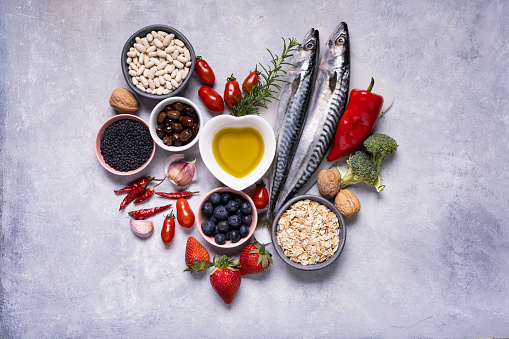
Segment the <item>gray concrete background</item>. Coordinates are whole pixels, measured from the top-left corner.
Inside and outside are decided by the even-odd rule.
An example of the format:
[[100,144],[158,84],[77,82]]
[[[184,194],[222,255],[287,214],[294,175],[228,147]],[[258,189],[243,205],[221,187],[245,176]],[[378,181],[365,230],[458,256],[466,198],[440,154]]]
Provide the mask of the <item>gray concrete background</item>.
[[[392,338],[509,337],[508,279],[509,269],[507,156],[508,152],[508,29],[509,1],[406,2],[354,1],[222,1],[4,1],[0,2],[1,219],[0,258],[0,338],[112,337],[117,338],[165,337]],[[216,72],[219,92],[232,71],[242,79],[257,62],[268,63],[267,47],[276,52],[281,51],[281,36],[301,39],[310,27],[331,31],[341,20],[349,23],[352,51],[394,91],[395,103],[375,130],[393,135],[401,146],[382,169],[386,190],[380,194],[362,184],[353,188],[363,207],[357,218],[348,221],[347,244],[339,260],[325,271],[300,272],[286,266],[274,253],[274,265],[266,273],[245,278],[232,305],[226,307],[209,285],[207,274],[191,276],[183,273],[185,240],[190,235],[200,238],[196,227],[188,231],[178,228],[174,242],[166,248],[158,238],[163,216],[153,217],[157,232],[145,241],[131,233],[126,213],[117,211],[121,198],[111,192],[133,179],[113,176],[100,167],[93,150],[94,136],[103,122],[115,114],[107,103],[112,89],[126,86],[120,70],[120,53],[126,39],[139,28],[158,22],[176,27],[190,39],[197,53],[207,59]],[[190,188],[206,192],[218,186],[199,159],[200,180]],[[166,153],[158,148],[154,161],[142,174],[161,174]],[[199,80],[194,78],[183,95],[198,101]],[[155,102],[141,101],[140,117],[147,119]],[[188,159],[199,156],[197,147],[185,154]],[[200,199],[194,198],[190,203],[195,207]]]

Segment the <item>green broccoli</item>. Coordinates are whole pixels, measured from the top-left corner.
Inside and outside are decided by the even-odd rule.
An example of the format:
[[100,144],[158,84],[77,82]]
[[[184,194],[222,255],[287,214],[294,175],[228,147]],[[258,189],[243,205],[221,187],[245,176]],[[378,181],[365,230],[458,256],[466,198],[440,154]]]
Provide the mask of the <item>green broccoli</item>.
[[371,186],[375,186],[378,192],[381,192],[385,186],[381,184],[381,179],[378,173],[375,165],[368,154],[362,151],[357,151],[350,155],[347,161],[348,167],[344,174],[337,165],[338,170],[341,174],[341,189],[347,186],[361,182],[365,182]]
[[363,145],[366,151],[371,154],[371,159],[375,165],[378,174],[380,174],[380,169],[385,157],[390,154],[398,148],[398,145],[395,140],[391,137],[387,135],[383,134],[373,134],[364,141]]

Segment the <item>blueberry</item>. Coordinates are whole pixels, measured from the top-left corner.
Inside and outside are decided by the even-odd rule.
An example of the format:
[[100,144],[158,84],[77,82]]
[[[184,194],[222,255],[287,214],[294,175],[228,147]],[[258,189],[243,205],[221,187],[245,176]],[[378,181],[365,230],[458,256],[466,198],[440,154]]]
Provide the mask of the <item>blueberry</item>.
[[240,210],[243,215],[247,215],[251,214],[252,210],[251,205],[246,201],[240,205]]
[[230,231],[225,234],[226,236],[226,240],[231,240],[230,235],[231,231]]
[[222,232],[219,231],[219,226],[216,224],[215,223],[214,231],[213,235],[215,236],[216,235]]
[[201,225],[202,230],[205,235],[209,236],[213,236],[215,233],[216,224],[211,220],[210,219],[206,219]]
[[221,220],[218,220],[213,214],[209,219],[211,220],[216,224]]
[[241,238],[240,232],[237,230],[232,230],[230,233],[230,240],[234,243],[238,242]]
[[216,244],[221,245],[223,245],[225,243],[226,239],[226,235],[222,234],[223,233],[219,233],[215,235],[215,240]]
[[243,225],[247,225],[249,227],[251,225],[252,221],[252,216],[250,215],[244,215],[246,216],[242,216],[242,223]]
[[229,230],[229,225],[227,221],[220,221],[218,224],[218,229],[220,233],[222,233],[226,234]]
[[234,199],[237,203],[239,207],[241,203],[245,201],[246,200],[239,195],[236,195],[234,198]]
[[221,203],[226,205],[232,198],[232,194],[227,192],[226,193],[222,193],[221,196]]
[[241,225],[239,230],[240,234],[240,235],[242,238],[247,236],[248,235],[250,230],[249,227],[250,226],[245,225]]
[[231,200],[227,203],[226,207],[230,214],[238,212],[237,211],[239,206],[235,200]]
[[212,204],[212,205],[216,206],[220,204],[221,202],[221,195],[218,193],[216,192],[211,195],[209,200]]
[[229,215],[228,211],[224,205],[220,205],[215,207],[213,212],[213,216],[219,221],[227,220]]
[[205,202],[202,206],[202,208],[201,209],[204,214],[209,217],[212,216],[214,208],[211,202]]
[[241,218],[237,215],[236,214],[228,217],[228,223],[231,228],[237,229],[240,227],[241,223]]

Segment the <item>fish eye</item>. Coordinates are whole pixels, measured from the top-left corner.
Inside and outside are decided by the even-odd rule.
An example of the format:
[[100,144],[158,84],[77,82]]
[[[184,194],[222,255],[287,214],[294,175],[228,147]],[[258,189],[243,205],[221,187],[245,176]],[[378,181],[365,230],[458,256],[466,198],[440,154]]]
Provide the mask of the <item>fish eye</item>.
[[341,35],[341,36],[338,37],[336,41],[337,44],[344,44],[345,42],[345,37]]
[[305,47],[308,49],[312,49],[314,46],[315,45],[313,41],[309,41],[306,45]]

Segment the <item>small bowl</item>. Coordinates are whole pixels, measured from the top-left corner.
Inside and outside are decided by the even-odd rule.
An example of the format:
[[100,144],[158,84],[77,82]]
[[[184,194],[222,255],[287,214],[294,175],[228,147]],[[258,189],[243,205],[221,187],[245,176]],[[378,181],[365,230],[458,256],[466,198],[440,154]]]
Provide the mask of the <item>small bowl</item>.
[[[160,147],[168,151],[173,152],[177,152],[186,150],[190,148],[197,143],[199,138],[202,133],[203,125],[203,115],[201,111],[197,105],[189,99],[182,97],[172,97],[163,100],[156,105],[152,111],[149,118],[149,129],[152,137],[156,144]],[[178,101],[190,106],[194,108],[198,116],[199,122],[199,130],[197,134],[192,141],[187,144],[180,146],[168,146],[157,136],[156,129],[158,125],[157,122],[157,118],[160,112],[167,106]]]
[[[266,120],[256,115],[251,115],[240,117],[235,117],[228,115],[220,115],[209,120],[203,129],[199,143],[200,149],[200,154],[205,164],[211,173],[220,181],[227,186],[239,191],[243,190],[258,181],[264,175],[271,165],[275,154],[276,146],[275,136],[272,128]],[[212,144],[215,134],[221,130],[228,127],[238,128],[247,127],[251,127],[257,130],[261,135],[264,142],[264,154],[258,166],[249,174],[241,178],[237,178],[225,171],[218,163],[213,153]]]
[[[274,220],[271,231],[272,239],[272,243],[278,255],[284,262],[290,266],[301,270],[310,271],[322,269],[332,264],[340,255],[344,247],[346,239],[346,229],[344,220],[338,209],[329,201],[319,196],[311,195],[302,195],[293,198],[285,204],[277,214]],[[279,220],[283,213],[294,203],[301,200],[305,200],[306,199],[312,200],[324,205],[337,215],[339,224],[339,242],[337,250],[331,257],[324,261],[316,264],[304,265],[293,261],[285,255],[277,240],[277,233],[276,235]]]
[[105,169],[114,174],[119,175],[126,176],[134,174],[139,172],[146,168],[153,158],[154,157],[156,146],[154,141],[153,145],[153,149],[151,154],[149,158],[142,166],[137,169],[127,172],[123,172],[116,170],[111,167],[105,162],[103,157],[101,153],[100,145],[102,136],[106,128],[116,121],[125,119],[137,121],[143,123],[148,129],[149,127],[147,123],[137,116],[129,114],[119,114],[108,119],[100,128],[96,135],[95,142],[95,152],[98,159],[101,164]]
[[[193,47],[187,38],[179,31],[172,27],[158,24],[159,25],[151,25],[143,28],[134,33],[126,42],[123,48],[121,56],[121,66],[124,78],[131,90],[141,97],[150,99],[159,100],[178,95],[186,86],[194,72],[195,66],[196,55]],[[144,92],[137,88],[132,81],[132,77],[128,74],[129,70],[126,61],[128,52],[135,42],[135,38],[138,37],[142,38],[152,31],[162,31],[175,34],[175,38],[177,38],[184,42],[189,51],[190,51],[192,64],[186,77],[178,88],[167,94],[163,95],[157,95]]]
[[[196,215],[198,229],[203,238],[209,243],[219,248],[228,249],[239,247],[249,240],[252,236],[256,228],[258,217],[257,210],[252,200],[248,195],[243,192],[232,189],[228,187],[221,187],[211,191],[203,198],[198,207]],[[249,233],[246,237],[240,239],[237,243],[233,243],[229,240],[226,241],[225,244],[221,245],[216,244],[214,237],[208,236],[204,234],[201,228],[201,224],[208,218],[202,211],[202,205],[209,200],[210,196],[215,192],[222,193],[229,192],[233,194],[238,194],[248,201],[250,203],[252,210],[251,217],[252,215],[252,222]]]

